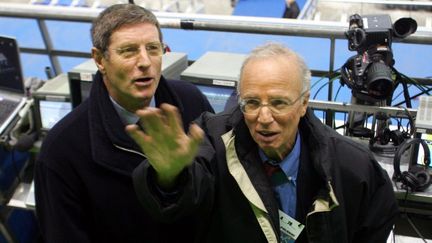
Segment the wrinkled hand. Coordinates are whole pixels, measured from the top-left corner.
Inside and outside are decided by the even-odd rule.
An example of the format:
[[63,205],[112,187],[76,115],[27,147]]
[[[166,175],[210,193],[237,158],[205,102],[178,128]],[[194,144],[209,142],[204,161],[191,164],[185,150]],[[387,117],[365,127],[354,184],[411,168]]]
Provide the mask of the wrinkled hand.
[[136,114],[140,117],[140,121],[144,131],[140,129],[137,125],[127,125],[126,130],[129,134],[142,149],[151,165],[155,170],[157,174],[157,180],[160,186],[168,188],[172,186],[178,176],[185,167],[191,164],[198,151],[198,147],[203,139],[204,133],[198,125],[192,124],[189,129],[189,134],[185,134],[180,116],[176,107],[168,104],[163,104],[159,108],[148,107],[137,111]]

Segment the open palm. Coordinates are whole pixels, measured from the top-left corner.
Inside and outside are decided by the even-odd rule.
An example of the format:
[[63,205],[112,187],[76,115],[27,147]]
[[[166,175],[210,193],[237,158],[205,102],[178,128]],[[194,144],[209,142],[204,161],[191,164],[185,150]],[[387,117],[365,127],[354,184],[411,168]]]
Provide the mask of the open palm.
[[157,173],[158,182],[163,186],[168,186],[173,183],[182,170],[192,162],[197,153],[198,147],[203,137],[203,132],[196,124],[192,124],[189,130],[189,135],[183,131],[183,126],[177,108],[168,104],[162,104],[160,108],[146,108],[135,112],[140,118],[141,125],[145,128],[142,130],[136,125],[131,125],[127,126],[126,130],[144,152],[150,163]]

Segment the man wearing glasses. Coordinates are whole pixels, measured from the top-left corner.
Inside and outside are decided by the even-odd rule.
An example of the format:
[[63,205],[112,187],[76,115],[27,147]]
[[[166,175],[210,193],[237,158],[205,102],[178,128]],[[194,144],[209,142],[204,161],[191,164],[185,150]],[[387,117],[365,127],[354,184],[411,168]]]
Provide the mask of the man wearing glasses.
[[206,113],[191,127],[189,135],[184,134],[175,106],[162,105],[160,109],[143,109],[136,113],[146,122],[148,130],[142,131],[134,125],[127,126],[127,130],[148,156],[146,162],[135,169],[133,177],[136,191],[143,206],[155,218],[165,222],[199,215],[202,224],[198,242],[292,242],[372,242],[377,243],[385,242],[393,226],[398,210],[391,183],[387,175],[380,167],[366,147],[340,135],[330,128],[322,124],[307,107],[310,93],[310,72],[303,60],[294,52],[279,44],[267,44],[254,50],[243,64],[238,87],[239,105],[229,111],[215,115]]
[[[199,90],[191,84],[180,81],[170,81],[161,76],[161,61],[165,50],[159,25],[155,16],[149,11],[133,4],[112,5],[106,9],[94,20],[91,30],[93,44],[92,55],[98,68],[89,98],[56,125],[45,139],[39,156],[36,161],[35,176],[36,210],[44,242],[104,242],[192,242],[191,234],[186,234],[191,226],[180,221],[174,221],[169,224],[163,224],[151,219],[148,213],[141,207],[135,193],[132,181],[132,170],[147,157],[125,131],[125,125],[138,123],[139,117],[134,114],[136,110],[146,107],[156,107],[163,103],[168,103],[178,108],[181,114],[179,118],[186,126],[204,111],[213,111],[209,103]],[[146,128],[146,122],[140,122],[141,127]]]

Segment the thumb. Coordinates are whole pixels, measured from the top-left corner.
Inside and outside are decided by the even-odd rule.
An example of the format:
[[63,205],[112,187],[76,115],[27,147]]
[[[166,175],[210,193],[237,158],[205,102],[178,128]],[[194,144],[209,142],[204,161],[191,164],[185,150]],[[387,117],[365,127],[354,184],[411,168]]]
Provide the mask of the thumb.
[[198,125],[193,123],[193,124],[190,125],[189,130],[189,136],[191,140],[190,149],[191,147],[191,153],[192,151],[194,155],[198,149],[199,146],[202,142],[204,138],[204,132]]

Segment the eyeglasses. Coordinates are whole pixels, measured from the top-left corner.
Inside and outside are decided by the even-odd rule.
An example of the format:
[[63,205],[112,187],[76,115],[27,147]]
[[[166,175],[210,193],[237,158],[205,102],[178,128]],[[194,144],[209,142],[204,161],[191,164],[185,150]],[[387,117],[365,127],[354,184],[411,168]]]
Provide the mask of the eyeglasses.
[[284,98],[280,98],[270,99],[268,103],[264,104],[258,99],[250,98],[252,99],[242,99],[239,103],[241,111],[245,114],[250,115],[254,115],[258,114],[262,106],[267,106],[272,113],[273,114],[285,114],[291,111],[292,106],[298,101],[300,100],[300,98],[308,91],[303,91],[298,98],[293,101]]
[[[139,45],[132,45],[124,47],[115,49],[114,49],[118,55],[119,55],[125,59],[129,59],[138,57],[141,53],[141,49]],[[166,46],[164,43],[158,42],[153,42],[145,44],[145,49],[148,55],[151,56],[162,56],[166,51]]]

